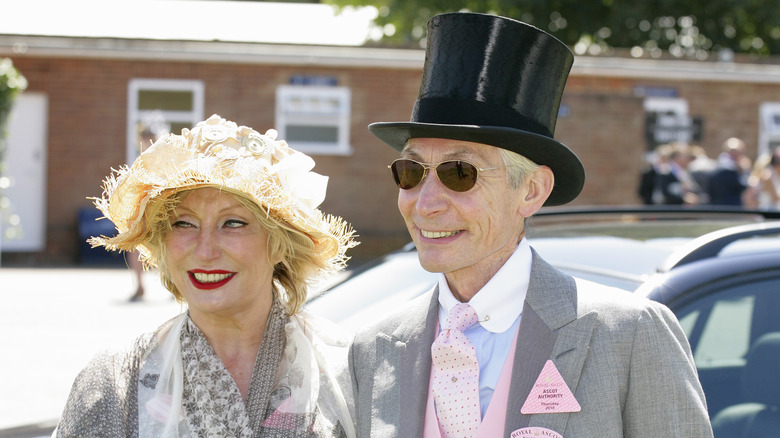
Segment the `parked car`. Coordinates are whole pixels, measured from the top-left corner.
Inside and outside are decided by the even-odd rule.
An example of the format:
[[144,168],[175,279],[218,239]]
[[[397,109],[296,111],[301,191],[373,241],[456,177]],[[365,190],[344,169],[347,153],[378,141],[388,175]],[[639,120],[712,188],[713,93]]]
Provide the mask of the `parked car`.
[[[708,234],[690,242],[666,260],[659,273],[641,285],[635,292],[666,304],[677,316],[690,342],[701,383],[705,393],[716,436],[770,436],[778,434],[780,399],[780,287],[780,221],[732,227]],[[749,423],[753,423],[751,433],[743,433]],[[767,417],[773,419],[767,425]]]
[[[599,209],[577,208],[560,208],[543,211],[529,221],[527,234],[531,246],[550,263],[571,275],[628,290],[665,304],[676,314],[690,342],[715,427],[729,427],[744,421],[769,406],[780,407],[780,316],[780,213],[726,209],[630,208]],[[439,274],[428,273],[420,267],[413,243],[355,270],[338,284],[311,297],[308,308],[354,330],[397,308],[427,291],[436,283]]]

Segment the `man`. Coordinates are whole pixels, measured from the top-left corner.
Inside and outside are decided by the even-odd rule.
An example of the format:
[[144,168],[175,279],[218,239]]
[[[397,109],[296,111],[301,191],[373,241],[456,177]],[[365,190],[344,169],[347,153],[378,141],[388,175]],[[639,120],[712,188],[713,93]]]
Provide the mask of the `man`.
[[743,140],[733,137],[726,140],[722,145],[722,151],[718,158],[717,166],[710,179],[709,190],[709,200],[711,205],[719,205],[742,206],[742,196],[747,186],[747,178],[751,165],[749,159],[745,154],[746,146]]
[[480,14],[458,13],[435,16],[429,23],[427,52],[419,95],[410,122],[372,123],[370,132],[402,153],[390,168],[400,188],[398,206],[417,247],[421,264],[428,270],[442,273],[436,287],[398,313],[358,332],[350,350],[350,365],[355,395],[358,437],[662,437],[712,437],[703,395],[686,338],[673,314],[664,306],[613,289],[573,279],[550,266],[529,247],[525,237],[525,221],[544,205],[561,205],[577,197],[584,183],[584,169],[575,154],[552,137],[560,100],[574,56],[561,42],[534,27],[506,18]]
[[657,176],[656,184],[662,200],[661,204],[678,205],[694,205],[699,204],[704,194],[701,188],[689,172],[688,167],[694,158],[689,145],[684,143],[674,143],[670,145],[670,155],[666,172],[660,172]]

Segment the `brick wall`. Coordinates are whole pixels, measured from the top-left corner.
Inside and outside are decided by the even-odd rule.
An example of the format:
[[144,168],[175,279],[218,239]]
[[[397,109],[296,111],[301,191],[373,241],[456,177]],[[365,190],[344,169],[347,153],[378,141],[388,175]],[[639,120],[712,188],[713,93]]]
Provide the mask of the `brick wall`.
[[[339,85],[352,89],[352,117],[351,142],[354,152],[349,156],[316,156],[316,171],[331,177],[324,211],[342,216],[354,225],[363,244],[352,252],[356,259],[363,260],[399,247],[409,239],[396,208],[397,191],[386,167],[397,153],[374,138],[365,127],[373,121],[408,121],[418,88],[420,71],[401,69],[170,62],[20,57],[12,60],[29,81],[29,91],[47,93],[49,100],[49,127],[47,171],[47,248],[42,254],[3,254],[3,262],[75,264],[79,242],[76,234],[78,208],[90,205],[86,197],[101,195],[100,182],[110,169],[125,163],[127,84],[133,78],[199,79],[205,83],[205,116],[215,113],[262,131],[274,125],[275,88],[295,74],[335,76]],[[713,155],[727,136],[740,136],[748,142],[751,155],[755,155],[758,125],[758,106],[764,100],[780,100],[780,85],[697,82],[571,76],[563,100],[567,113],[557,122],[556,137],[573,149],[584,162],[587,174],[585,189],[574,205],[637,204],[636,185],[645,148],[643,98],[635,95],[636,86],[672,87],[689,102],[691,115],[704,118],[703,147]]]

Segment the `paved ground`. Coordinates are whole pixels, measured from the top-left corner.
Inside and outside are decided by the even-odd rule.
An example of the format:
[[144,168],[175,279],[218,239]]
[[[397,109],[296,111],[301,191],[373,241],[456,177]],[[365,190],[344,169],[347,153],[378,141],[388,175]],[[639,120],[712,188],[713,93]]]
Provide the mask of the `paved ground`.
[[152,329],[180,312],[181,308],[161,286],[156,273],[146,273],[144,279],[148,299],[139,303],[128,303],[127,299],[134,289],[132,274],[126,269],[72,269],[0,268],[0,436],[34,436],[21,434],[3,434],[3,430],[37,423],[54,424],[60,414],[75,376],[91,357],[100,350],[115,345],[125,345],[143,332]]

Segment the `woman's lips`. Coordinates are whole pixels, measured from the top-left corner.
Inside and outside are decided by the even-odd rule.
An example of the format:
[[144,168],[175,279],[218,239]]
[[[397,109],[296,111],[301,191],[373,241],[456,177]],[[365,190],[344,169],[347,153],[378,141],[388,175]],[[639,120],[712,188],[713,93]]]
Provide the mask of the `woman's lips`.
[[232,272],[220,270],[206,270],[196,269],[188,272],[190,280],[197,289],[208,290],[216,289],[225,285],[235,276],[235,272]]

